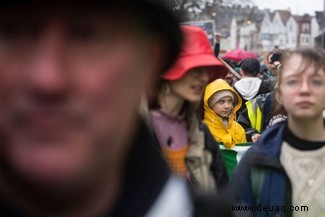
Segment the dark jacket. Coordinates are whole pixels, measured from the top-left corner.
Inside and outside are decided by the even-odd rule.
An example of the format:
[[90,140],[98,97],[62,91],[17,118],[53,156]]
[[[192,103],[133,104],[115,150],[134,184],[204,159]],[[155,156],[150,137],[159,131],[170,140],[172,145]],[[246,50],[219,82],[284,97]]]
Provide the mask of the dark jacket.
[[[155,140],[152,135],[144,124],[140,124],[129,155],[123,174],[123,182],[121,187],[122,191],[111,212],[103,216],[112,217],[155,217],[154,210],[158,207],[157,212],[160,216],[177,217],[182,217],[186,216],[195,217],[213,217],[217,214],[221,217],[232,217],[230,201],[224,198],[221,198],[214,194],[208,195],[199,195],[192,191],[190,186],[182,179],[171,174],[168,166],[158,149],[156,147]],[[9,217],[25,217],[29,216],[0,198],[0,216]],[[176,183],[176,189],[170,188],[168,192],[168,186],[174,186],[170,183]],[[174,201],[175,198],[182,198],[183,200],[176,203]],[[162,203],[168,206],[158,206]]]
[[274,90],[275,84],[276,86],[276,81],[275,79],[265,80],[261,80],[260,78],[256,77],[245,77],[238,81],[234,84],[234,89],[238,92],[242,99],[242,106],[239,112],[243,111],[246,108],[245,103],[249,100],[254,98],[259,95],[268,93]]
[[267,128],[269,117],[271,113],[272,107],[272,103],[273,91],[265,94],[261,94],[255,97],[256,100],[251,100],[252,103],[256,103],[259,109],[261,110],[262,114],[262,121],[261,119],[262,125],[261,132],[258,132],[258,130],[252,127],[250,119],[248,113],[248,109],[247,107],[243,108],[239,114],[238,115],[237,122],[244,128],[246,135],[246,137],[247,141],[251,141],[251,137],[256,134],[260,133]]
[[[275,125],[265,131],[262,136],[246,153],[235,170],[231,184],[234,195],[236,199],[236,205],[251,206],[252,212],[252,216],[264,217],[269,216],[280,216],[278,217],[293,216],[289,209],[284,211],[284,212],[280,209],[277,210],[276,207],[280,208],[284,207],[289,208],[292,202],[291,195],[292,193],[290,181],[283,167],[280,162],[280,152],[283,139],[283,134],[286,122]],[[268,208],[264,212],[263,207],[265,206],[274,208],[272,210]],[[246,213],[249,211],[240,211]]]

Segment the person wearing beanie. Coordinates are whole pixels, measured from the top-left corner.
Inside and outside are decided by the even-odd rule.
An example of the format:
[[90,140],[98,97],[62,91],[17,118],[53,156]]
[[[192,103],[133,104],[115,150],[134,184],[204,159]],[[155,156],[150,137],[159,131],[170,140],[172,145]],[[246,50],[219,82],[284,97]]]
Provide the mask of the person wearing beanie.
[[[223,156],[226,164],[227,170],[229,177],[231,177],[232,172],[235,167],[243,154],[250,146],[250,144],[246,144],[246,139],[245,132],[242,126],[235,121],[236,113],[240,107],[242,102],[241,99],[234,89],[223,79],[218,79],[208,84],[205,90],[203,101],[204,101],[204,122],[208,127],[215,139],[219,144]],[[243,145],[236,147],[237,144],[243,144]]]
[[228,179],[224,162],[217,144],[207,127],[198,117],[192,104],[200,102],[206,85],[209,81],[211,73],[216,73],[221,77],[226,70],[218,71],[226,66],[214,56],[210,43],[205,32],[199,27],[183,25],[181,27],[184,38],[184,42],[179,56],[175,64],[162,76],[156,93],[152,100],[149,100],[149,117],[152,128],[160,144],[160,149],[168,162],[173,172],[186,178],[197,188],[204,191],[219,191],[227,184]]
[[232,92],[228,90],[221,90],[213,94],[210,98],[208,103],[211,108],[218,102],[223,98],[225,97],[229,97],[234,105],[234,96]]

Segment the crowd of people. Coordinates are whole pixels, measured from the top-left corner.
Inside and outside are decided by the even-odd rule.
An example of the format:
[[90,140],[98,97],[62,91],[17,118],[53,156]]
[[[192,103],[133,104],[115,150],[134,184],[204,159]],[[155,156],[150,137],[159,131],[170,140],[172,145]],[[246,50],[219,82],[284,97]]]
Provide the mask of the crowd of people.
[[[235,63],[219,56],[220,35],[216,34],[216,43],[213,50],[203,28],[181,24],[173,12],[168,9],[163,1],[144,0],[94,1],[26,1],[0,2],[0,155],[0,216],[11,217],[169,217],[303,216],[316,217],[325,216],[325,116],[325,51],[318,48],[302,48],[291,51],[272,50],[263,59],[247,58]],[[308,208],[297,211],[297,207]]]

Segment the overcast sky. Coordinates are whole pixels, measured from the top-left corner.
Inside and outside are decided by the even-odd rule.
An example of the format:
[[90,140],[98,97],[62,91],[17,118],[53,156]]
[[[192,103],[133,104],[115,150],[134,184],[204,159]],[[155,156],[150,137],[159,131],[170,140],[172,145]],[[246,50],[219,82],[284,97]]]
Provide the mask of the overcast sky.
[[268,8],[272,10],[272,11],[278,9],[286,9],[290,8],[292,13],[296,15],[302,15],[306,13],[310,13],[309,14],[314,16],[315,15],[314,11],[323,11],[324,7],[324,0],[253,0],[253,1],[258,8],[263,9]]

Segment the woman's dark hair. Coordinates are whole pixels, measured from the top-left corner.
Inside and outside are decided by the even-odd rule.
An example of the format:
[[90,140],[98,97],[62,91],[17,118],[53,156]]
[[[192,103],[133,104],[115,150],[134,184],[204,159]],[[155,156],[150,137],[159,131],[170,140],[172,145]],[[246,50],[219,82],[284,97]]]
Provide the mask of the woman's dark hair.
[[164,79],[159,79],[159,80],[156,87],[152,91],[150,94],[150,96],[148,98],[148,105],[149,109],[156,109],[160,108],[160,106],[158,102],[158,98],[159,92],[163,87],[163,86],[167,81]]
[[[164,87],[164,85],[166,85],[168,81],[169,80],[162,79],[161,77],[158,82],[156,88],[149,94],[151,95],[147,97],[148,99],[148,108],[151,109],[158,109],[162,107],[159,105],[158,98],[159,93]],[[193,105],[189,102],[185,101],[181,110],[180,113],[182,113],[189,110],[192,106]]]
[[205,91],[204,91],[201,101],[195,104],[194,105],[194,110],[198,116],[200,120],[204,120],[204,97]]
[[266,122],[267,123],[269,123],[273,116],[278,115],[287,115],[287,111],[285,110],[284,106],[279,103],[276,99],[276,95],[278,90],[277,88],[272,92],[270,97],[272,97],[271,102],[271,109],[270,113],[266,118],[265,116]]
[[316,74],[321,68],[325,73],[325,51],[319,48],[303,48],[292,51],[286,51],[282,56],[282,67],[280,67],[279,72],[280,72],[279,77],[279,83],[281,83],[282,72],[285,71],[286,67],[286,63],[293,55],[297,55],[301,56],[302,60],[300,64],[300,72],[301,74],[305,72],[307,68],[311,67],[311,65],[314,69],[314,73]]

